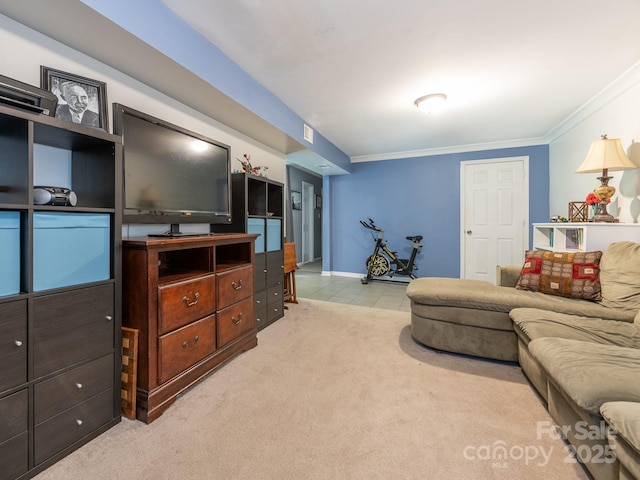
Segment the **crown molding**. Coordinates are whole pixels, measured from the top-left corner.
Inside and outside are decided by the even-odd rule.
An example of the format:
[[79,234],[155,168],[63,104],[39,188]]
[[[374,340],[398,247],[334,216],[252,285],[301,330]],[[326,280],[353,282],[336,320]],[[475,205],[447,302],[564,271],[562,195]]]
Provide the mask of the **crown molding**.
[[639,83],[640,83],[640,62],[638,62],[600,91],[584,104],[544,136],[546,143],[551,143],[556,140],[590,116]]
[[547,141],[541,137],[534,138],[496,142],[473,144],[450,147],[445,147],[407,151],[380,154],[356,156],[351,157],[351,162],[354,163],[401,159],[450,154],[480,151],[488,150],[512,148],[547,144]]

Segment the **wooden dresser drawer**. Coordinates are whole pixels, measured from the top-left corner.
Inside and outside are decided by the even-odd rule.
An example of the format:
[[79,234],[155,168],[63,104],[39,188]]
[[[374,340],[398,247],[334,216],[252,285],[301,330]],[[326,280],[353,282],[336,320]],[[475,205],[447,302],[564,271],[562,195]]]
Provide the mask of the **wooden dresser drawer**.
[[108,389],[61,413],[42,423],[35,425],[35,464],[38,465],[60,451],[69,446],[113,419],[114,403],[114,389]]
[[218,312],[218,320],[217,324],[218,332],[218,346],[221,347],[239,337],[244,333],[255,327],[254,304],[253,298],[250,297],[223,310]]
[[0,443],[0,480],[13,480],[28,471],[28,432],[23,433],[5,442]]
[[218,290],[218,309],[220,310],[252,295],[253,293],[253,283],[254,279],[253,268],[250,264],[246,266],[234,269],[218,274],[217,286]]
[[0,444],[15,436],[27,431],[28,427],[28,391],[25,389],[0,399]]
[[158,288],[158,319],[159,323],[158,327],[159,335],[169,332],[215,312],[216,308],[215,284],[216,280],[215,274],[207,276],[162,286]]
[[114,360],[113,355],[109,355],[37,384],[34,388],[35,402],[35,422],[39,423],[87,399],[108,388],[112,388],[114,381]]
[[0,392],[19,385],[27,381],[27,304],[25,300],[20,300],[0,304],[0,346],[0,365],[2,365],[2,369],[0,369]]
[[112,352],[114,348],[114,288],[112,283],[95,287],[85,288],[67,292],[36,297],[33,301],[33,324],[34,378],[36,379],[82,361]]
[[187,368],[214,352],[216,348],[216,316],[212,315],[189,325],[181,328],[171,333],[159,337],[159,366],[158,377],[159,383],[164,383]]

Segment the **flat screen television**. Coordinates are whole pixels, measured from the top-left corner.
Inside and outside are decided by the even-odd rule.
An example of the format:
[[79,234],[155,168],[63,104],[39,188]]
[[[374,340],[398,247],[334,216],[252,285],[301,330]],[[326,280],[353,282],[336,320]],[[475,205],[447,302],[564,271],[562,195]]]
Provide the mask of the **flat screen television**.
[[168,235],[181,235],[179,225],[185,223],[222,224],[231,223],[231,159],[229,146],[178,126],[114,102],[114,132],[123,138],[123,180],[124,184],[123,223],[170,224]]

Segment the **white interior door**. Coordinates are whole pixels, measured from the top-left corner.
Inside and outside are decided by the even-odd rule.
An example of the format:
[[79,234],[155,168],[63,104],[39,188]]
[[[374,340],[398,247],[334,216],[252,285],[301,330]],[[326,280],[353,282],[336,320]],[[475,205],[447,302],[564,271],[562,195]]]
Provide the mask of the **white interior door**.
[[313,216],[314,212],[314,185],[303,181],[302,184],[302,263],[312,262],[314,259],[314,220]]
[[461,167],[461,208],[461,278],[484,280],[495,283],[495,271],[497,265],[518,265],[522,263],[528,242],[528,157],[462,162]]

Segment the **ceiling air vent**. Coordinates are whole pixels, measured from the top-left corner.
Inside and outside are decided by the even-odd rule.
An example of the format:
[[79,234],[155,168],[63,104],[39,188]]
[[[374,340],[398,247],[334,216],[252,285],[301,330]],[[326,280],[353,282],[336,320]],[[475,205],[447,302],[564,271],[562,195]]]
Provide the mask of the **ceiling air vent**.
[[314,130],[310,127],[308,125],[304,124],[304,133],[303,135],[305,140],[312,144],[313,144],[313,140]]

